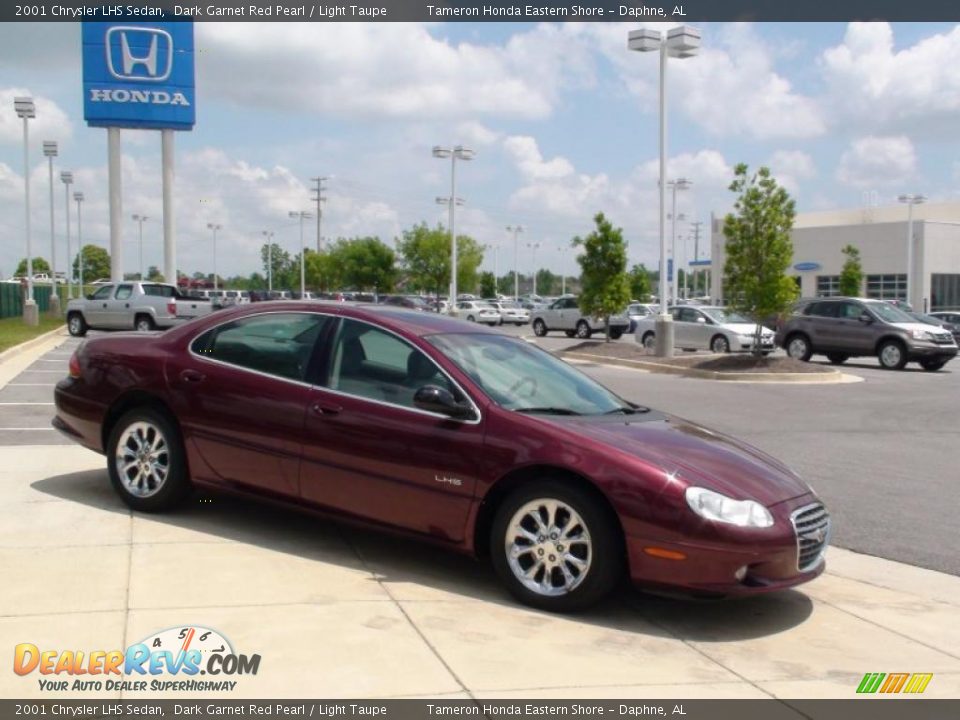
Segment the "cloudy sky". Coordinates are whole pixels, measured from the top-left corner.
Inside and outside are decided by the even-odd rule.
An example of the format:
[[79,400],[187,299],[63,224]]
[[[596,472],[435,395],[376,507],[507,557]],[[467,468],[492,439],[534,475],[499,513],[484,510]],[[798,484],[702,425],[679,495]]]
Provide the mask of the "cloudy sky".
[[[655,264],[657,239],[657,63],[654,56],[626,51],[626,34],[637,24],[221,24],[197,23],[198,123],[176,139],[180,269],[213,271],[209,222],[221,223],[218,269],[223,275],[255,271],[264,229],[293,252],[299,248],[299,230],[288,211],[310,208],[309,177],[331,175],[324,213],[324,237],[376,234],[389,243],[414,222],[447,220],[435,197],[449,192],[449,164],[430,157],[432,145],[463,143],[476,151],[476,160],[458,167],[458,193],[467,203],[458,213],[458,229],[500,249],[499,272],[513,268],[513,249],[504,226],[522,224],[520,267],[528,271],[533,261],[527,243],[539,242],[537,265],[573,272],[573,254],[565,251],[571,237],[589,230],[592,215],[601,210],[626,231],[632,261]],[[797,199],[799,211],[891,203],[899,192],[922,192],[935,199],[960,199],[960,25],[810,24],[704,25],[702,54],[670,65],[670,176],[691,178],[695,187],[680,196],[680,213],[707,226],[711,212],[724,213],[730,206],[729,182],[735,163],[768,164]],[[59,140],[62,149],[55,170],[71,169],[85,197],[85,240],[108,246],[105,131],[84,126],[82,108],[79,24],[1,24],[0,29],[0,276],[9,277],[23,252],[23,165],[21,125],[13,110],[13,96],[28,94],[37,98],[38,117],[31,125],[34,246],[49,255],[48,183],[41,140]],[[149,216],[144,232],[146,264],[161,264],[159,132],[122,132],[126,268],[133,271],[137,252],[135,212]],[[58,233],[63,241],[62,185],[57,190]],[[493,270],[495,253],[491,250],[484,265]]]

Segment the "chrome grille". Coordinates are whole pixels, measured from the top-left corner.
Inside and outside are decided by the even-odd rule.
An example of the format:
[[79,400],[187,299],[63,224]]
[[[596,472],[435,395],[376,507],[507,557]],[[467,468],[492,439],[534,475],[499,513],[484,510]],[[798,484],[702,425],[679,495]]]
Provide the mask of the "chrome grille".
[[948,344],[952,343],[953,339],[952,334],[945,332],[932,332],[931,334],[933,338],[936,343]]
[[815,503],[801,508],[792,513],[791,518],[797,540],[798,558],[797,565],[799,571],[806,572],[815,568],[821,560],[829,542],[830,534],[830,517],[823,503]]

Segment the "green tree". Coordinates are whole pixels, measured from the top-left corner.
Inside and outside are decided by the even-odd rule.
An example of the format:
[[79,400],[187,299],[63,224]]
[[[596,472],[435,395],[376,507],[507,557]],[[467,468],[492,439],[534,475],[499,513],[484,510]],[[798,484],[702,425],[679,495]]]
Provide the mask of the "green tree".
[[380,292],[392,292],[397,279],[396,256],[394,250],[375,237],[361,237],[348,240],[340,239],[329,251],[335,261],[342,269],[343,281],[351,288],[359,290],[376,290]]
[[610,341],[609,316],[624,310],[630,299],[630,290],[627,272],[627,248],[620,228],[614,228],[601,212],[594,217],[595,230],[584,238],[576,237],[572,245],[584,248],[577,259],[582,271],[581,278],[582,288],[579,300],[581,313],[604,318],[606,341]]
[[483,247],[471,237],[464,235],[458,235],[458,274],[457,279],[459,292],[476,292],[479,284],[479,268],[483,261],[484,255]]
[[106,249],[95,245],[85,245],[73,262],[73,272],[75,277],[79,277],[79,262],[81,254],[83,259],[83,270],[82,274],[85,284],[100,278],[109,278],[111,274],[111,259]]
[[482,298],[492,298],[497,296],[497,286],[496,279],[493,273],[488,271],[480,274],[480,293]]
[[[443,294],[450,281],[451,246],[449,233],[440,225],[435,228],[429,228],[424,222],[404,232],[397,245],[412,288]],[[457,276],[458,288],[466,292],[476,289],[478,269],[483,260],[483,249],[476,241],[468,236],[458,235],[458,271]]]
[[270,268],[272,264],[272,284],[274,289],[284,288],[299,287],[299,258],[293,259],[289,253],[276,243],[265,244],[261,248],[261,260],[265,275],[270,276]]
[[[32,270],[34,275],[41,273],[51,274],[50,264],[43,257],[36,257],[32,259]],[[27,276],[27,259],[23,258],[19,263],[14,274],[17,276]]]
[[729,307],[754,319],[756,323],[752,353],[760,355],[761,318],[782,313],[797,294],[796,282],[786,275],[792,261],[793,249],[790,235],[795,215],[795,204],[785,189],[780,187],[767,168],[763,167],[751,175],[746,164],[740,162],[735,169],[735,177],[728,189],[738,195],[734,205],[735,212],[727,215],[724,220],[724,234],[726,241],[726,261],[723,269],[725,292]]
[[846,256],[839,279],[839,290],[840,294],[845,296],[856,297],[860,295],[863,282],[863,278],[864,274],[862,269],[860,253],[858,249],[852,245],[848,244],[842,249],[842,253]]
[[629,276],[630,289],[631,297],[641,302],[648,302],[652,289],[651,274],[642,262],[641,264],[636,264],[630,269]]
[[314,252],[307,254],[305,272],[307,286],[325,292],[341,288],[345,285],[343,273],[344,269],[335,253],[327,250],[318,253]]
[[537,271],[536,276],[537,293],[542,296],[549,296],[555,294],[560,284],[560,278],[545,267]]
[[164,276],[159,270],[157,266],[149,266],[147,274],[147,280],[153,282],[165,282]]

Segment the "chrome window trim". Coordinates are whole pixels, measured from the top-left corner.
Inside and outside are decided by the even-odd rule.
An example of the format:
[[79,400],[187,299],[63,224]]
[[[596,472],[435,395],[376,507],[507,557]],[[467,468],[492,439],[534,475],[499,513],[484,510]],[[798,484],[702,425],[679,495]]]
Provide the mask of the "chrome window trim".
[[[444,420],[469,425],[479,425],[482,420],[482,413],[478,405],[459,383],[429,355],[392,330],[367,320],[325,312],[305,310],[271,310],[227,320],[207,328],[191,337],[187,345],[188,353],[198,360],[310,389],[318,389],[338,395]],[[410,347],[424,354],[437,368],[467,399],[476,414],[476,419],[472,420],[456,418],[440,413],[436,413],[343,392],[326,386],[288,378],[230,363],[193,352],[193,345],[198,338],[225,325],[247,318],[279,314],[318,315],[336,320],[349,319],[364,323],[395,336]]]

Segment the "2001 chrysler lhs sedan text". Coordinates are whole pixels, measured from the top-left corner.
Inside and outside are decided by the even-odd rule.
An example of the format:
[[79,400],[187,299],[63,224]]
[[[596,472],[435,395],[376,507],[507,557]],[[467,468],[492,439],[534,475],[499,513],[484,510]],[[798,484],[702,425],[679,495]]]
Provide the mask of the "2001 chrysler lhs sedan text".
[[440,315],[395,309],[316,303],[276,303],[226,311],[158,335],[115,335],[87,340],[70,359],[70,376],[57,384],[55,427],[84,446],[107,455],[110,479],[123,500],[136,511],[166,511],[184,499],[193,484],[262,495],[352,520],[409,532],[465,552],[489,555],[502,580],[519,600],[547,609],[565,610],[588,606],[610,591],[626,571],[635,583],[717,596],[777,590],[808,581],[822,572],[830,527],[826,509],[806,484],[784,465],[743,443],[678,418],[625,401],[559,359],[519,339]]

